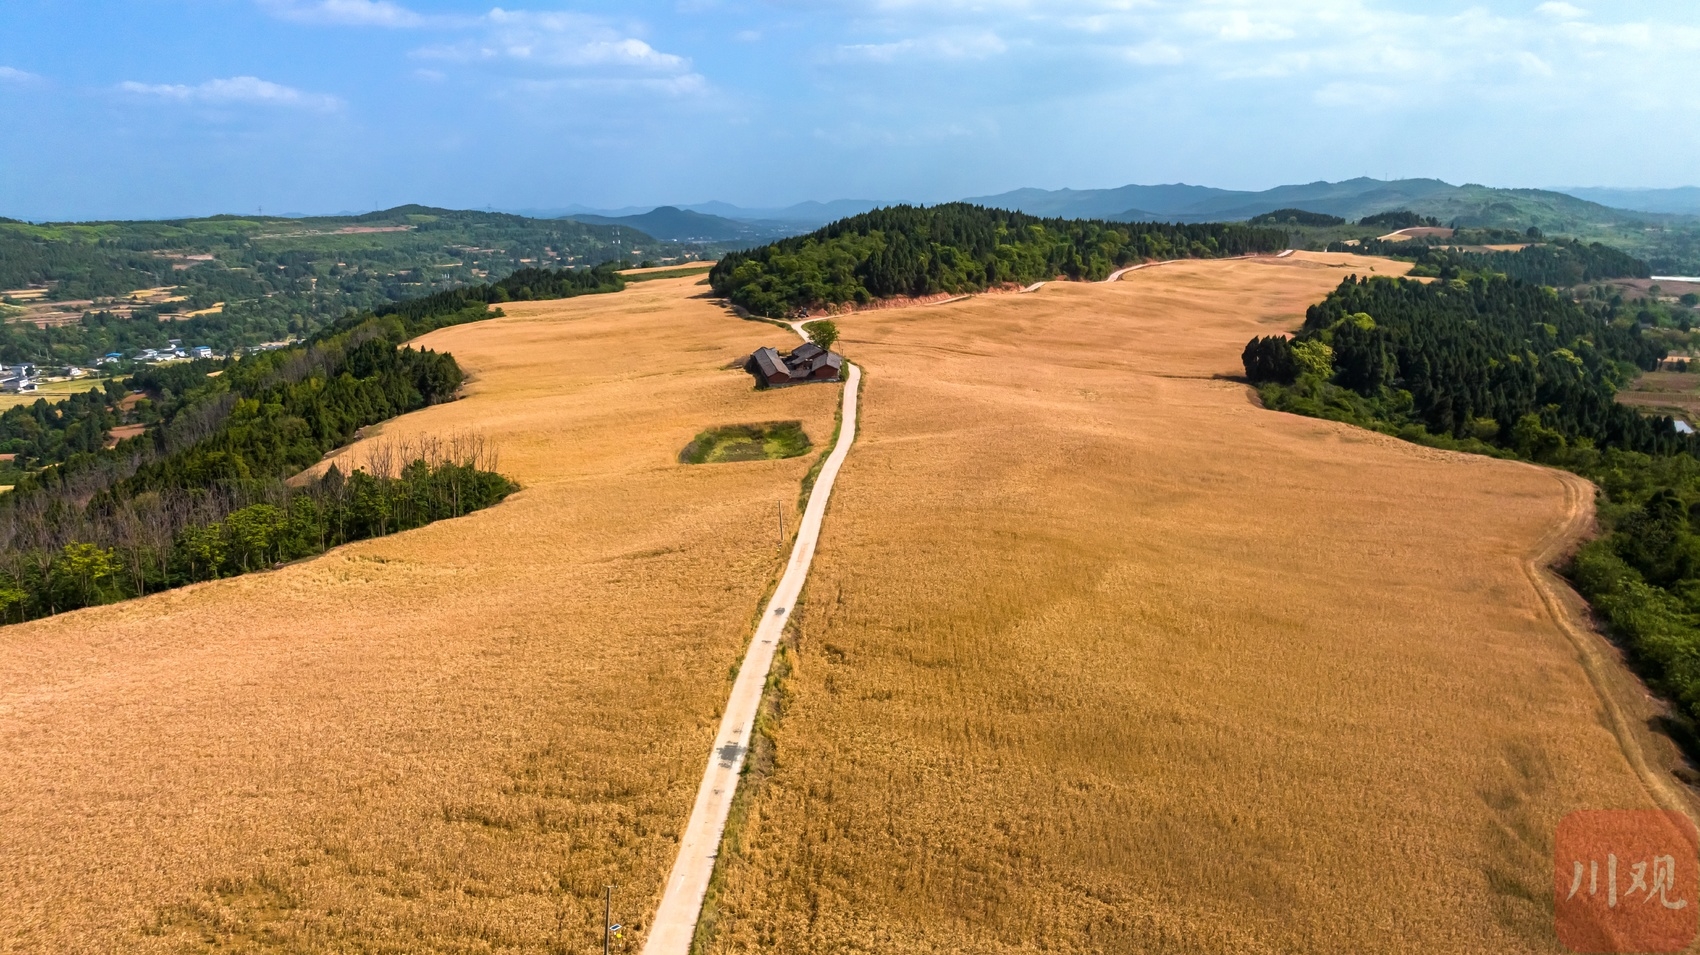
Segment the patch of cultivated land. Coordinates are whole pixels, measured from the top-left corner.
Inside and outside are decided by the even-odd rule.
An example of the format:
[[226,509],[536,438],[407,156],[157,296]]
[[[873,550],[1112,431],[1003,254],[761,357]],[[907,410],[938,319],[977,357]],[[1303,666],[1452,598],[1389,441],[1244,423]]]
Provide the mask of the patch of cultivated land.
[[1641,374],[1631,385],[1616,396],[1619,402],[1661,413],[1676,415],[1692,421],[1700,416],[1700,373],[1688,372],[1656,371]]
[[[1626,759],[1576,650],[1607,651],[1592,633],[1573,645],[1536,589],[1529,562],[1586,519],[1586,486],[1555,471],[1432,450],[1332,423],[1263,411],[1234,380],[1247,338],[1287,330],[1347,272],[1403,271],[1401,263],[1302,253],[1285,260],[1178,263],[1133,273],[1114,286],[1048,285],[1037,295],[984,297],[950,307],[842,316],[845,353],[865,368],[862,430],[835,492],[807,593],[771,774],[754,778],[748,818],[724,863],[713,952],[1553,952],[1551,833],[1570,809],[1655,805]],[[1630,725],[1642,726],[1652,708],[1620,670],[1605,677]],[[1672,756],[1668,742],[1634,738],[1660,760]]]
[[15,405],[32,405],[38,400],[44,399],[50,403],[59,402],[70,396],[90,391],[104,391],[104,379],[86,378],[57,381],[44,381],[39,383],[37,391],[25,393],[0,393],[0,412]]
[[727,365],[760,345],[787,341],[785,330],[739,320],[696,296],[695,279],[653,281],[616,295],[505,305],[509,318],[435,332],[423,344],[451,352],[473,374],[464,399],[387,424],[381,437],[478,431],[500,450],[499,468],[525,487],[501,505],[459,520],[353,546],[283,569],[0,630],[0,951],[583,952],[600,941],[602,885],[618,882],[615,917],[642,923],[654,909],[704,767],[729,677],[780,562],[774,502],[795,527],[797,490],[813,456],[708,467],[679,465],[679,449],[705,428],[728,421],[798,420],[823,441],[832,431],[837,387],[754,392],[748,375]]

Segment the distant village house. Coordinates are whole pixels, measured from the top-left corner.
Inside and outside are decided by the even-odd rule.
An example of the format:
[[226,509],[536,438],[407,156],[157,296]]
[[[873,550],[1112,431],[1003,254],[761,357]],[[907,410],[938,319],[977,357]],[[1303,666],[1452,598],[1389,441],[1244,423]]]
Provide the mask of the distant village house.
[[764,347],[753,353],[743,366],[767,386],[789,385],[813,381],[836,381],[842,376],[843,356],[806,342],[792,351],[789,355],[783,356],[773,347]]

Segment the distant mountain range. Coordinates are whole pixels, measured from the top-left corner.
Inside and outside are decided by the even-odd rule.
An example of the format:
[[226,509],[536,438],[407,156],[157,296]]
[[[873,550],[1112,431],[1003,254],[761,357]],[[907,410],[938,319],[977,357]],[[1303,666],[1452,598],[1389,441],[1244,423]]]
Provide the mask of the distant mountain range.
[[892,204],[888,202],[854,199],[840,199],[826,202],[808,201],[780,208],[756,209],[738,207],[728,203],[714,201],[683,207],[691,210],[741,220],[757,220],[796,224],[805,224],[815,227]]
[[1560,192],[1529,189],[1499,189],[1471,184],[1458,187],[1435,179],[1380,180],[1361,178],[1340,182],[1282,186],[1259,192],[1225,190],[1185,185],[1130,186],[1100,190],[1021,190],[966,200],[977,204],[1015,209],[1037,215],[1099,218],[1117,221],[1170,221],[1193,222],[1242,220],[1279,209],[1296,208],[1354,219],[1400,208],[1466,226],[1535,227],[1554,232],[1575,232],[1621,225],[1647,218],[1647,214],[1616,209]]
[[1700,187],[1690,186],[1666,189],[1631,189],[1592,187],[1561,188],[1556,191],[1613,208],[1643,212],[1684,215],[1700,215]]
[[690,207],[661,206],[646,212],[631,210],[571,211],[560,217],[588,224],[627,226],[645,233],[654,238],[669,241],[729,244],[758,244],[811,231],[828,223],[879,207],[885,203],[862,200],[838,200],[830,203],[807,202],[779,209],[748,209],[717,201]]
[[561,217],[585,224],[628,227],[659,240],[692,243],[736,244],[741,243],[758,244],[809,230],[794,224],[735,219],[669,206],[662,206],[647,212],[614,216],[584,213],[569,214]]
[[717,201],[685,206],[662,206],[645,211],[641,206],[606,211],[572,206],[560,217],[588,224],[628,226],[660,240],[728,244],[758,244],[811,231],[828,223],[889,204],[870,200],[836,200],[831,202],[805,202],[782,208],[754,209]]
[[[1502,189],[1472,184],[1457,186],[1435,179],[1383,180],[1361,178],[1338,182],[1317,182],[1258,191],[1231,190],[1186,184],[1130,185],[1107,189],[1020,189],[995,195],[970,197],[962,201],[1043,216],[1108,219],[1114,221],[1237,221],[1280,209],[1295,208],[1356,220],[1380,212],[1404,209],[1459,225],[1522,229],[1532,226],[1554,233],[1583,234],[1650,221],[1700,215],[1700,188],[1656,189],[1577,188],[1564,190]],[[833,221],[890,204],[868,200],[838,200],[830,202],[807,202],[780,208],[749,208],[716,201],[647,210],[638,207],[616,210],[570,209],[564,217],[587,223],[628,226],[660,239],[750,245],[812,230]]]

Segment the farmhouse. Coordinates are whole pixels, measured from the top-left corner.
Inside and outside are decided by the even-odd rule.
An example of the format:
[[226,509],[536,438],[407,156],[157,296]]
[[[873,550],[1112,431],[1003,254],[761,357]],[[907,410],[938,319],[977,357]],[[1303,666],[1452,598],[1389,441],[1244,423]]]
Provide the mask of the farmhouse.
[[756,376],[763,384],[770,386],[793,384],[811,381],[836,381],[842,376],[843,356],[806,342],[784,357],[773,347],[763,347],[751,355],[744,365],[745,370]]

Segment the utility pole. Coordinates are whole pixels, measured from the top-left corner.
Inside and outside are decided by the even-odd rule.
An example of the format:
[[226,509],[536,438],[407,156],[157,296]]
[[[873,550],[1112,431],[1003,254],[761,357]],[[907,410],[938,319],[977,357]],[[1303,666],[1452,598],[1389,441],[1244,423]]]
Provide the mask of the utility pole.
[[783,547],[785,540],[785,534],[783,508],[783,502],[776,501],[776,510],[778,518],[779,538],[778,538],[780,546]]
[[612,885],[606,886],[603,955],[609,955],[612,930],[611,915],[611,903]]

